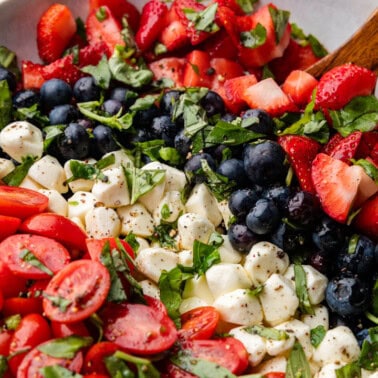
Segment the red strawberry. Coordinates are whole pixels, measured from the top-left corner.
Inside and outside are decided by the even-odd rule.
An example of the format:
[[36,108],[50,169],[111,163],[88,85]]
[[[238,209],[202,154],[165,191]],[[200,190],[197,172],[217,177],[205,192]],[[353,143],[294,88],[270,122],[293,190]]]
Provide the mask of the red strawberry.
[[61,57],[62,54],[69,44],[70,41],[76,32],[76,24],[75,19],[69,8],[63,4],[55,3],[48,8],[42,15],[37,25],[37,40],[38,52],[41,59],[47,63],[50,63]]
[[242,66],[238,62],[229,59],[221,58],[214,58],[210,60],[210,65],[214,72],[212,86],[212,90],[216,91],[219,87],[223,86],[226,80],[243,75],[244,72]]
[[179,20],[175,20],[165,27],[162,31],[160,35],[159,40],[166,47],[169,52],[183,47],[190,44],[189,37],[188,38],[186,27]]
[[373,162],[377,167],[378,169],[378,141],[372,149],[369,156]]
[[140,50],[143,51],[150,49],[157,40],[159,35],[165,26],[165,17],[168,12],[167,5],[162,2],[158,0],[152,0],[147,2],[143,8],[142,11],[139,28],[135,36],[135,41]]
[[113,14],[118,20],[121,23],[124,16],[127,18],[128,23],[133,31],[136,32],[139,26],[140,14],[138,10],[135,5],[126,0],[89,0],[89,11],[97,9],[101,6],[107,6]]
[[371,155],[374,151],[376,145],[377,147],[378,143],[378,131],[371,131],[367,132],[363,132],[362,137],[356,154],[356,158],[364,158]]
[[325,145],[323,148],[322,152],[328,155],[330,154],[330,153],[343,139],[344,138],[340,133],[336,132],[329,140]]
[[278,138],[278,142],[285,151],[288,157],[290,163],[293,168],[299,183],[302,190],[315,194],[315,189],[312,181],[311,172],[312,163],[320,149],[320,144],[316,141],[308,137],[296,135],[286,135]]
[[332,149],[328,148],[328,154],[332,157],[343,161],[348,164],[350,164],[350,159],[352,159],[355,155],[362,137],[362,132],[358,131],[355,131],[348,136],[340,139],[336,145]]
[[125,44],[121,32],[121,27],[118,21],[107,6],[101,6],[101,7],[90,12],[86,20],[86,28],[87,36],[89,44],[96,44],[99,42],[105,42],[108,47],[109,51],[113,52],[115,46],[119,45],[124,46]]
[[214,73],[210,65],[210,59],[209,54],[203,51],[199,50],[194,50],[187,55],[187,61],[184,72],[183,83],[185,87],[205,87],[210,88],[212,84]]
[[378,242],[378,195],[376,195],[364,203],[360,211],[354,220],[353,225],[362,233],[370,237],[376,242]]
[[154,73],[154,77],[156,80],[160,80],[164,78],[170,79],[174,81],[176,87],[183,87],[183,76],[186,62],[184,58],[168,57],[153,62],[149,64],[149,69]]
[[206,40],[202,46],[202,49],[207,52],[213,58],[220,58],[231,59],[236,60],[238,51],[229,34],[223,29],[222,29],[210,37]]
[[237,0],[215,0],[219,5],[220,6],[224,6],[230,8],[237,15],[243,15],[245,14],[243,10],[240,6]]
[[377,78],[374,72],[362,67],[349,63],[335,67],[326,73],[320,78],[316,95],[316,106],[320,109],[330,109],[337,110],[342,108],[356,96],[364,96],[372,94],[375,87]]
[[42,75],[42,73],[43,65],[31,62],[32,61],[23,61],[21,65],[22,78],[23,88],[26,89],[38,89],[41,87],[45,80]]
[[356,203],[360,204],[373,195],[378,190],[378,186],[375,183],[365,172],[362,167],[356,165],[350,166],[340,160],[331,157],[323,153],[319,153],[313,161],[311,174],[314,186],[324,211],[332,218],[341,223],[345,223],[351,211]]
[[296,106],[288,96],[284,93],[280,87],[272,78],[268,78],[260,81],[246,89],[243,94],[243,98],[251,108],[259,108],[263,109],[273,116],[279,116],[286,112],[291,111],[297,110]]
[[297,106],[302,107],[308,104],[311,100],[312,92],[317,87],[318,82],[313,76],[306,72],[301,70],[293,70],[286,79],[282,86],[283,91],[290,97]]
[[79,64],[78,62],[79,67],[83,67],[89,65],[97,65],[101,59],[104,54],[108,57],[110,57],[111,53],[106,43],[102,41],[89,45],[79,50]]

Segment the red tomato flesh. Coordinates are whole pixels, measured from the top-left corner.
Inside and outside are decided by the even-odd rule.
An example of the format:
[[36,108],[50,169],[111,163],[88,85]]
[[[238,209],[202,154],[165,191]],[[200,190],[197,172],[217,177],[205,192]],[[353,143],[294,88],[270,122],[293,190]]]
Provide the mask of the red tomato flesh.
[[0,241],[13,234],[17,231],[21,223],[21,219],[19,218],[3,215],[0,214]]
[[83,372],[87,374],[90,373],[105,374],[105,375],[109,373],[104,361],[105,357],[113,355],[116,351],[120,349],[118,345],[112,342],[106,341],[102,341],[104,342],[99,342],[93,345],[88,351],[84,359]]

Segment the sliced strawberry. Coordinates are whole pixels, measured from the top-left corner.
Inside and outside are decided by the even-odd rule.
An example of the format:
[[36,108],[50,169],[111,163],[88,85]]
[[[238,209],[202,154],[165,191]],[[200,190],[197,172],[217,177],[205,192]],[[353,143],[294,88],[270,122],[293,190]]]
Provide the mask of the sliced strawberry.
[[268,78],[260,81],[246,89],[243,94],[243,98],[251,108],[258,108],[263,109],[273,116],[277,116],[281,115],[286,112],[292,111],[296,111],[297,109],[295,105],[291,99],[284,93],[280,87],[272,78]]
[[69,8],[63,4],[55,3],[48,8],[42,15],[37,25],[37,43],[39,56],[45,63],[50,63],[61,57],[63,52],[68,46],[71,39],[76,32],[76,24],[75,19]]
[[212,89],[216,91],[219,87],[223,86],[226,80],[243,75],[244,71],[242,66],[238,62],[231,60],[223,58],[214,58],[210,60],[210,65],[214,72],[212,85]]
[[372,161],[376,166],[378,169],[378,141],[372,149],[369,156]]
[[240,6],[238,2],[235,0],[215,0],[219,5],[220,6],[224,6],[229,8],[237,15],[243,15],[245,14],[243,10]]
[[378,242],[378,195],[376,195],[364,203],[360,211],[354,220],[353,225],[362,233],[370,237],[376,242]]
[[322,152],[328,155],[330,154],[330,153],[343,139],[344,138],[340,133],[336,132],[323,147]]
[[187,61],[184,72],[183,81],[183,85],[186,87],[204,87],[211,88],[214,75],[214,71],[210,65],[210,59],[209,54],[203,51],[199,50],[194,50],[187,55]]
[[341,223],[345,223],[355,203],[357,198],[359,203],[373,195],[378,188],[374,181],[366,174],[362,167],[356,165],[350,166],[340,160],[331,157],[323,153],[319,153],[314,160],[312,166],[312,178],[316,192],[319,198],[324,211],[332,218]]
[[104,41],[100,41],[87,46],[79,50],[79,60],[78,64],[80,68],[88,65],[97,65],[101,59],[103,55],[110,57],[111,53],[107,45]]
[[312,181],[311,172],[312,163],[320,149],[320,144],[316,141],[308,137],[297,135],[286,135],[278,138],[278,142],[285,151],[288,157],[290,163],[293,168],[299,183],[302,190],[315,194],[316,192]]
[[377,78],[374,72],[362,67],[349,63],[335,67],[326,73],[320,78],[316,95],[316,106],[320,109],[330,109],[337,110],[342,108],[356,96],[364,96],[372,94],[375,87]]
[[356,158],[364,158],[371,155],[374,151],[375,146],[378,145],[378,131],[371,131],[367,132],[363,132],[361,140],[358,149],[356,153]]
[[232,39],[225,29],[221,29],[220,31],[216,33],[205,41],[203,45],[201,45],[203,50],[207,52],[212,58],[220,58],[231,59],[236,60],[237,58],[238,51]]
[[229,37],[232,41],[232,43],[237,49],[240,43],[240,37],[237,26],[238,19],[234,11],[228,7],[223,6],[219,6],[217,12],[217,20],[220,25],[225,29]]
[[343,161],[348,164],[350,164],[350,159],[354,158],[359,146],[363,133],[359,131],[355,131],[346,137],[342,137],[338,142],[332,149],[328,148],[328,154],[332,157]]
[[109,51],[113,52],[114,48],[118,45],[125,46],[121,31],[122,29],[120,24],[107,6],[102,6],[99,8],[95,9],[90,12],[86,20],[86,25],[85,23],[89,44],[96,44],[99,42],[105,42],[108,47]]
[[257,83],[257,79],[256,79],[255,75],[251,74],[252,75],[245,75],[229,79],[224,82],[226,102],[227,107],[235,114],[239,114],[242,110],[246,108],[247,104],[243,98],[243,94],[246,89],[251,86]]
[[168,57],[153,62],[148,65],[149,69],[154,73],[154,77],[156,80],[160,80],[164,78],[170,79],[174,82],[176,87],[183,87],[183,78],[186,62],[184,58]]
[[141,51],[145,51],[151,48],[156,41],[159,35],[162,31],[165,26],[165,17],[168,12],[168,6],[161,1],[157,0],[151,0],[144,5],[141,16],[139,28],[135,36],[135,41],[138,47]]
[[80,78],[84,76],[84,73],[80,71],[78,67],[73,63],[73,55],[68,55],[53,62],[48,65],[44,66],[41,72],[44,79],[49,80],[54,78],[58,78],[65,81],[69,84],[72,85]]
[[186,28],[180,20],[175,20],[168,24],[161,32],[159,37],[159,41],[166,46],[168,52],[170,52],[181,48],[185,46],[190,45],[190,41],[187,32]]
[[41,87],[45,80],[42,75],[43,65],[31,62],[32,61],[22,61],[21,67],[22,79],[22,84],[24,89],[38,89]]
[[312,75],[304,71],[300,70],[293,70],[289,75],[284,82],[282,86],[283,91],[288,95],[298,107],[303,107],[310,102],[313,91],[317,87],[318,82]]
[[122,18],[126,16],[128,23],[133,31],[136,32],[138,28],[139,24],[140,17],[140,13],[135,5],[126,0],[89,0],[89,10],[90,12],[97,9],[102,6],[107,6],[115,17],[117,18],[120,23],[122,23]]

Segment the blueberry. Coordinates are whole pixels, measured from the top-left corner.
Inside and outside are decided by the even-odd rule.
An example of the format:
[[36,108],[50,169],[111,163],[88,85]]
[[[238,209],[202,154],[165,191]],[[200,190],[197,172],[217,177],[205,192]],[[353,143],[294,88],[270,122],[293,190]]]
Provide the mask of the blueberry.
[[77,123],[70,123],[65,129],[63,134],[58,137],[57,146],[61,159],[65,161],[71,159],[83,159],[88,157],[89,149],[89,136],[85,128]]
[[345,274],[331,279],[328,284],[326,290],[326,301],[331,310],[343,317],[354,316],[361,314],[368,308],[370,302],[369,287],[364,281],[355,276]]
[[278,208],[272,200],[264,199],[259,199],[255,204],[247,215],[246,220],[246,224],[248,228],[256,234],[261,235],[265,235],[271,232],[278,224],[280,220],[280,214]]
[[308,192],[304,191],[298,191],[290,197],[287,206],[287,213],[289,220],[294,222],[301,226],[307,226],[313,224],[317,219],[319,215],[320,211],[319,205],[317,200],[314,195]]
[[162,97],[160,101],[160,108],[163,113],[170,115],[172,115],[174,110],[175,106],[179,100],[180,97],[183,92],[182,92],[178,90],[170,90],[166,92],[165,92]]
[[13,102],[13,106],[16,108],[28,108],[34,105],[39,103],[40,99],[40,97],[39,93],[33,90],[27,89],[28,90],[23,90],[15,93],[12,100]]
[[149,140],[152,139],[150,134],[148,130],[146,128],[142,127],[136,130],[135,134],[132,135],[130,139],[131,144],[132,143],[135,143],[144,142]]
[[119,148],[114,138],[113,131],[109,126],[103,125],[97,125],[93,130],[94,143],[97,150],[97,156],[99,157],[109,152],[117,150]]
[[232,159],[228,159],[221,162],[217,169],[217,173],[218,173],[226,177],[230,180],[232,180],[236,182],[239,186],[245,186],[247,183],[246,174],[245,174],[243,161],[233,158]]
[[206,160],[209,166],[212,170],[215,170],[216,168],[215,162],[211,155],[207,153],[199,153],[195,155],[194,155],[188,160],[187,161],[184,168],[185,171],[194,172],[195,172],[202,168],[202,165],[201,160]]
[[102,105],[102,109],[107,115],[112,116],[113,116],[119,113],[119,112],[122,108],[122,103],[117,100],[111,99],[107,99],[109,100],[105,100]]
[[91,76],[85,76],[76,81],[73,87],[73,94],[77,102],[85,102],[99,100],[101,95],[100,87],[96,84],[95,79]]
[[132,105],[134,104],[136,97],[136,93],[124,87],[116,87],[111,90],[111,91],[108,98],[111,99],[119,101],[125,109],[127,109]]
[[319,251],[312,252],[309,257],[309,264],[314,268],[325,275],[328,276],[332,273],[333,269],[332,259],[329,253],[324,251],[318,250]]
[[278,226],[270,235],[270,241],[282,249],[289,254],[295,254],[299,252],[303,255],[303,249],[307,246],[308,242],[307,234],[301,230],[295,229],[290,226],[285,222],[281,222]]
[[72,90],[69,84],[64,81],[60,79],[52,79],[44,82],[40,90],[41,104],[46,108],[50,109],[57,105],[61,105],[70,103],[72,96]]
[[231,123],[233,121],[237,118],[237,116],[231,113],[225,113],[221,118],[223,121]]
[[338,251],[342,249],[344,245],[346,238],[346,231],[345,226],[337,222],[329,217],[325,215],[317,222],[314,228],[312,235],[312,240],[316,247],[323,251],[333,253]]
[[265,198],[273,200],[277,206],[281,213],[286,213],[289,200],[291,196],[291,188],[283,185],[276,185],[271,187],[270,187],[263,191],[262,196]]
[[174,146],[179,153],[183,156],[184,156],[185,158],[191,149],[191,142],[190,138],[185,135],[184,130],[185,129],[180,129],[180,130],[176,135],[174,139]]
[[286,156],[284,151],[278,143],[273,141],[268,140],[257,144],[249,144],[243,149],[244,163],[244,168],[249,179],[253,183],[263,186],[267,186],[274,183],[283,182],[287,173],[287,168],[284,164]]
[[258,133],[267,134],[273,134],[275,126],[274,122],[271,116],[265,111],[261,109],[249,109],[243,113],[241,117],[242,119],[242,126],[248,129]]
[[152,105],[152,106],[146,109],[142,109],[137,111],[136,112],[133,119],[133,125],[135,128],[144,127],[150,127],[151,124],[153,119],[154,118],[160,115],[160,111],[158,107],[156,105]]
[[174,146],[174,139],[177,133],[177,127],[175,123],[171,121],[170,116],[166,115],[163,115],[153,118],[152,123],[150,129],[151,136],[155,139],[163,139],[168,146]]
[[75,106],[68,104],[63,104],[65,105],[60,105],[56,106],[50,111],[49,116],[49,121],[51,125],[66,124],[70,123],[71,122],[76,121],[80,114],[78,110]]
[[233,215],[239,219],[245,218],[246,216],[258,200],[258,195],[255,190],[244,188],[246,189],[239,189],[235,191],[230,195],[228,204],[229,208]]
[[203,107],[208,117],[211,117],[217,114],[218,114],[222,115],[225,111],[225,105],[223,100],[221,96],[216,93],[216,92],[209,90],[207,93],[200,101],[201,106]]
[[260,241],[259,237],[247,228],[246,224],[241,224],[235,223],[230,226],[228,230],[228,237],[231,244],[233,248],[240,252],[244,253],[248,253],[254,244]]
[[4,81],[3,80],[7,81],[8,86],[9,90],[13,92],[16,88],[17,84],[16,76],[10,71],[2,67],[0,67],[0,81]]

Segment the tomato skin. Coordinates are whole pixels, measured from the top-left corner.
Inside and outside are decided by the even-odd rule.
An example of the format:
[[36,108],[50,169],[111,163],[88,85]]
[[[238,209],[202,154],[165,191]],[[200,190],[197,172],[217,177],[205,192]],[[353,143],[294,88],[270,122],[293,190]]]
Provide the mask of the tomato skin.
[[86,249],[86,244],[85,242],[87,235],[78,225],[68,218],[58,214],[45,212],[43,213],[37,214],[27,218],[23,221],[20,227],[20,231],[27,233],[34,234],[51,238],[61,243],[70,250],[72,249],[84,252]]
[[16,297],[22,292],[26,290],[27,279],[22,278],[17,276],[13,274],[6,263],[0,261],[0,290],[2,293],[4,298]]
[[70,255],[67,249],[61,244],[52,239],[43,236],[28,234],[16,234],[8,237],[0,243],[0,260],[7,264],[10,269],[15,275],[28,279],[43,279],[50,278],[49,274],[26,262],[19,255],[25,250],[29,251],[44,265],[53,273],[56,273],[69,263],[70,259]]
[[30,189],[0,185],[0,214],[13,217],[24,218],[34,214],[40,213],[47,209],[49,200],[48,197],[40,193]]
[[108,341],[102,341],[104,342],[99,342],[93,345],[88,351],[84,359],[83,372],[87,374],[92,373],[105,374],[109,374],[104,361],[104,358],[113,354],[120,349],[118,345],[112,342]]
[[272,372],[264,374],[264,377],[267,378],[285,378],[285,376],[286,376],[284,372]]
[[177,338],[177,331],[173,322],[166,313],[155,307],[141,304],[120,303],[122,304],[109,303],[103,310],[100,315],[104,323],[104,335],[106,339],[113,342],[127,352],[142,355],[149,355],[159,353],[169,349],[173,345]]
[[12,373],[16,376],[18,367],[28,351],[22,352],[21,351],[26,349],[30,349],[51,338],[51,331],[48,322],[40,314],[30,314],[23,317],[21,321],[12,336],[9,351],[10,355],[17,353],[9,359],[9,365]]
[[0,333],[0,355],[4,356],[8,356],[9,355],[9,351],[10,345],[14,331],[6,330],[2,330]]
[[69,323],[63,323],[52,321],[51,320],[51,324],[50,324],[52,332],[54,338],[60,338],[75,335],[85,337],[89,337],[90,333],[86,326],[83,322]]
[[3,215],[0,214],[0,241],[13,234],[17,231],[21,223],[21,219],[20,218]]
[[182,325],[179,331],[179,337],[185,339],[210,339],[213,335],[216,329],[220,316],[218,311],[214,307],[210,306],[205,306],[203,307],[195,308],[181,315],[181,319]]
[[43,314],[42,302],[42,298],[35,298],[29,297],[31,298],[17,297],[12,297],[4,299],[3,311],[3,315],[6,317],[18,314],[22,316],[34,313]]
[[45,297],[43,300],[43,309],[49,319],[54,321],[66,323],[74,323],[85,319],[98,310],[102,305],[106,299],[110,288],[110,275],[107,269],[100,263],[93,260],[77,260],[67,265],[54,276],[49,283],[45,291],[46,296],[62,298],[69,301],[69,303],[63,312],[58,306],[53,304],[49,298]]

